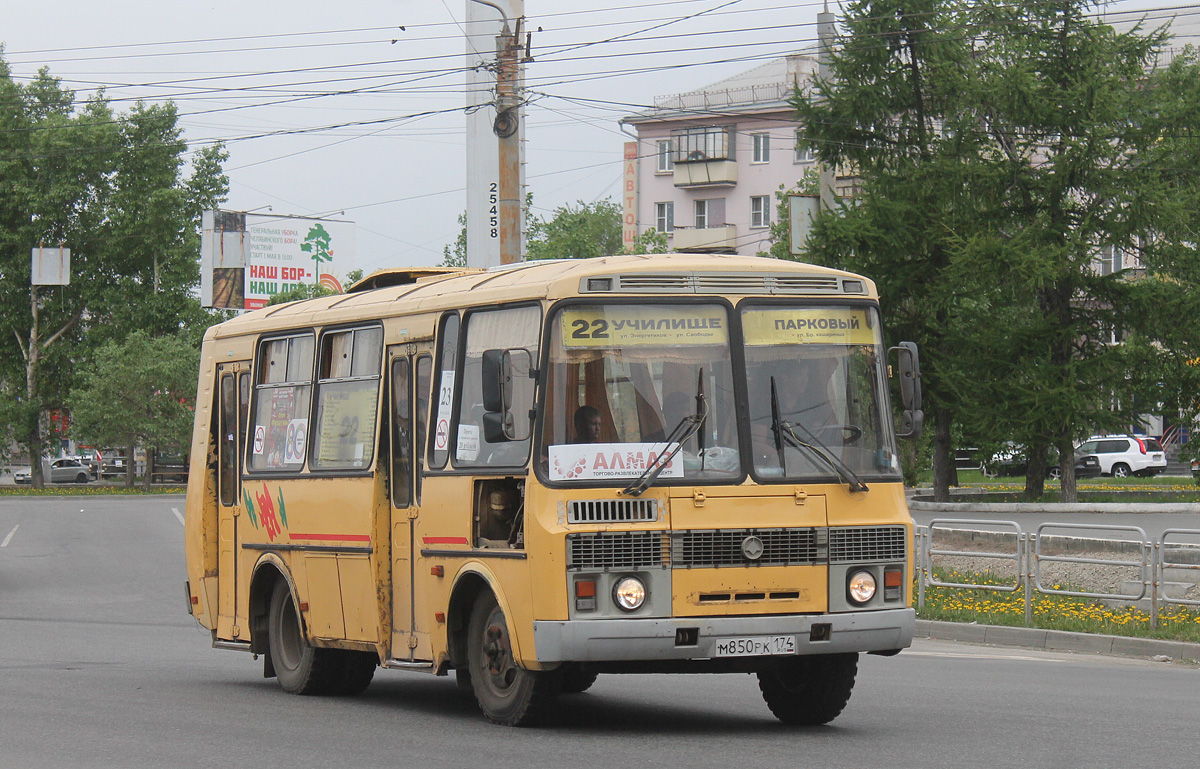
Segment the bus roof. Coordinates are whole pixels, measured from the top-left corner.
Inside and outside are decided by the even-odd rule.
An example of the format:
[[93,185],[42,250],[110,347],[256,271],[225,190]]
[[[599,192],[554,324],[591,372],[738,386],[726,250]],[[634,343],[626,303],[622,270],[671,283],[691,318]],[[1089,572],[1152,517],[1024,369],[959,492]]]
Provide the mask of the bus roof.
[[378,271],[354,286],[354,292],[275,305],[247,313],[210,329],[210,334],[221,337],[289,328],[299,325],[319,325],[486,304],[560,298],[582,294],[595,297],[675,294],[686,295],[742,296],[746,295],[877,298],[874,282],[849,272],[804,263],[752,256],[671,253],[523,262],[484,270],[469,268],[405,268]]

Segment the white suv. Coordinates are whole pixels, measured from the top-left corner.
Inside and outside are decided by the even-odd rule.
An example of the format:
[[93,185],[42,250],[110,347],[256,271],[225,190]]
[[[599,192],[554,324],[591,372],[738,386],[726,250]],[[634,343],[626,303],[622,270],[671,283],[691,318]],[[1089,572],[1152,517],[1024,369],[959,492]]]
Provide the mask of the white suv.
[[1102,474],[1118,477],[1126,477],[1130,475],[1151,476],[1164,471],[1167,463],[1164,449],[1156,439],[1142,436],[1122,435],[1110,435],[1108,436],[1093,436],[1076,448],[1078,454],[1094,454],[1099,460]]

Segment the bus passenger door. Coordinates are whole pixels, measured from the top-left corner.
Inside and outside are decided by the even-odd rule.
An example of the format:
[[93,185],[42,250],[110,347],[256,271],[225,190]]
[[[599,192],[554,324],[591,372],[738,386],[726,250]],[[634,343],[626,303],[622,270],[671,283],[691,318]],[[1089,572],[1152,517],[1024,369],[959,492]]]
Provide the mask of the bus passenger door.
[[217,481],[219,544],[218,561],[218,638],[248,640],[248,634],[243,639],[238,616],[246,614],[246,607],[238,605],[241,587],[238,567],[240,540],[238,529],[243,507],[240,475],[250,388],[249,362],[222,363],[218,368],[218,381],[216,427]]
[[390,460],[392,620],[391,657],[398,660],[415,661],[433,659],[428,632],[418,633],[415,610],[414,537],[415,522],[420,510],[421,481],[432,368],[431,345],[414,343],[393,350],[389,358]]

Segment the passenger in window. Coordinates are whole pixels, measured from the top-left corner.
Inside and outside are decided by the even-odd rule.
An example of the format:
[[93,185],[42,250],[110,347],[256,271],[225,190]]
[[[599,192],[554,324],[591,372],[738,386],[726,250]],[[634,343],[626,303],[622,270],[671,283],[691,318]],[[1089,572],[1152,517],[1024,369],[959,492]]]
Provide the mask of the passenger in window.
[[594,406],[584,405],[577,409],[574,416],[575,438],[575,443],[596,443],[601,441],[601,419],[600,412]]

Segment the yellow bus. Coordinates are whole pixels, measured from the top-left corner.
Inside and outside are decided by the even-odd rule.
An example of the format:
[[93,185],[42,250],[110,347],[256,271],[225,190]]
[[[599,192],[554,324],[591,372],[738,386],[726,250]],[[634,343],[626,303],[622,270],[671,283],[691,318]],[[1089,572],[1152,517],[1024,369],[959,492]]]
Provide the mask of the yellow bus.
[[517,726],[546,717],[557,695],[583,692],[603,673],[696,672],[754,673],[768,708],[786,724],[824,724],[842,712],[853,686],[859,653],[891,655],[910,645],[915,626],[910,591],[912,523],[904,498],[888,378],[904,396],[900,438],[920,430],[920,386],[915,345],[885,349],[875,284],[862,276],[805,264],[738,256],[668,254],[523,263],[490,270],[382,270],[341,295],[268,307],[215,326],[204,337],[186,508],[188,609],[218,647],[252,652],[286,691],[299,694],[358,694],[379,667],[457,676],[492,722]]

